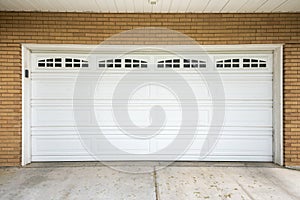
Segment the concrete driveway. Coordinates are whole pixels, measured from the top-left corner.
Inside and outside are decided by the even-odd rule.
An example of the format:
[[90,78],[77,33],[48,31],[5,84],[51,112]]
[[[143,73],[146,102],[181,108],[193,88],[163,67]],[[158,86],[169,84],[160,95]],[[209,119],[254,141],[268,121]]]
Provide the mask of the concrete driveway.
[[[0,168],[0,198],[5,200],[14,199],[85,199],[105,199],[110,200],[129,199],[148,200],[159,199],[163,200],[218,199],[260,199],[264,200],[273,199],[278,199],[287,200],[291,199],[300,200],[300,171],[285,169],[269,163],[207,163],[185,162],[177,162],[167,167],[161,167],[163,163],[154,162],[144,163],[125,163],[115,162],[109,164],[110,168],[100,163],[36,163],[23,168]],[[154,172],[153,169],[159,169]]]

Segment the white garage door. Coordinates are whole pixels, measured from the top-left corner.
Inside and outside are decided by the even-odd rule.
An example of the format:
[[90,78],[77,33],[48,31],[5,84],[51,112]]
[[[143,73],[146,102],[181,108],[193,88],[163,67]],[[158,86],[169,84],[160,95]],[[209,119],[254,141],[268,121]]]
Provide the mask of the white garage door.
[[[31,89],[31,117],[32,161],[82,161],[99,159],[104,160],[171,160],[175,158],[181,160],[232,161],[272,161],[272,54],[230,54],[226,53],[209,54],[209,56],[188,54],[179,56],[155,53],[145,55],[137,54],[129,54],[125,56],[109,55],[99,55],[38,53],[32,54]],[[188,93],[184,97],[175,93],[191,89],[193,96]],[[175,140],[179,140],[176,148],[168,148]],[[125,89],[133,89],[128,97]],[[224,107],[224,118],[223,123],[218,117],[223,119],[222,111]],[[195,125],[195,110],[197,110],[196,123]],[[217,92],[211,91],[217,88]],[[224,88],[224,94],[220,93]],[[180,132],[181,136],[177,137]]]

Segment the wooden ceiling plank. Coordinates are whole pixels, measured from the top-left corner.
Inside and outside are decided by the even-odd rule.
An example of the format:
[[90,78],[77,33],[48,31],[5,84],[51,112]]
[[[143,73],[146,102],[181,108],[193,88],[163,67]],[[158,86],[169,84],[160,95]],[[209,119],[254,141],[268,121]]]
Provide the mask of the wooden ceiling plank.
[[267,3],[265,2],[269,0],[248,0],[238,11],[238,12],[247,13],[251,13],[255,11],[259,8],[265,3]]
[[289,0],[287,1],[272,11],[275,12],[300,12],[300,1],[298,0]]
[[191,0],[189,6],[187,10],[187,12],[197,12],[201,13],[207,6],[210,0]]
[[225,0],[221,1],[217,0],[211,0],[207,6],[206,7],[204,11],[205,12],[220,12],[224,6],[228,3],[229,0]]
[[173,2],[171,0],[165,1],[165,0],[160,2],[163,4],[161,4],[161,8],[160,12],[169,12],[171,2]]
[[287,1],[288,0],[268,0],[265,4],[261,5],[255,12],[270,12],[279,6]]
[[229,13],[234,12],[237,10],[238,10],[246,3],[247,3],[248,0],[229,0],[229,2],[222,8],[221,12]]

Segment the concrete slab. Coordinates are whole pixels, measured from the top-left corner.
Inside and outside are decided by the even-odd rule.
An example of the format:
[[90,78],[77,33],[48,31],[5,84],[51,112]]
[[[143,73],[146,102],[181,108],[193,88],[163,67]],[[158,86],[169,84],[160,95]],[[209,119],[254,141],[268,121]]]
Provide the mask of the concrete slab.
[[276,167],[280,168],[280,166],[274,164],[269,162],[204,162],[182,161],[171,162],[159,161],[134,161],[130,162],[126,161],[109,161],[105,162],[101,161],[94,161],[90,162],[35,162],[25,166],[27,168],[61,167],[82,167],[105,166],[134,166],[138,167],[141,166],[146,167],[165,166],[169,166],[192,167],[257,167],[261,168],[263,167],[272,168],[276,168]]
[[[296,199],[300,199],[300,171],[285,169],[270,163],[261,163],[195,162],[176,162],[165,168],[161,168],[166,164],[163,162],[107,162],[112,167],[108,167],[99,162],[66,162],[54,163],[35,163],[23,168],[0,168],[0,199],[11,200],[20,199],[25,200],[30,199],[41,199],[45,200],[50,199],[104,199],[115,200],[123,199],[152,200],[156,199],[163,200],[169,200],[218,199],[222,200],[231,199],[260,199],[264,200],[275,199],[281,199],[285,200]],[[161,169],[156,171],[153,169]]]
[[[116,171],[107,167],[52,167],[50,168],[4,168],[0,169],[0,199],[6,200],[15,199],[25,200],[42,199],[44,200],[49,199],[99,199],[103,200],[124,199],[140,199],[151,200],[155,199],[155,191],[153,174],[133,174]],[[136,168],[135,171],[140,171],[141,169]]]
[[242,167],[170,167],[156,172],[158,199],[214,199],[212,200],[219,199],[256,199],[260,200],[279,199],[289,200],[293,199],[298,200],[300,199],[300,172],[298,171],[280,168],[276,168]]
[[153,167],[159,165],[159,162],[143,161],[134,161],[130,162],[126,161],[92,161],[90,162],[35,162],[25,166],[27,168],[31,168],[58,167],[90,167],[113,166],[111,167],[118,166],[123,166],[144,167]]

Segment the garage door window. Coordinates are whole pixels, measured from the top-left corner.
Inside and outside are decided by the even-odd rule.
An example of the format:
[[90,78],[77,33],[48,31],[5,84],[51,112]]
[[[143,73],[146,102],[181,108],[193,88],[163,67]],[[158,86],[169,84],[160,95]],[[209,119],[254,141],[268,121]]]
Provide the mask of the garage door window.
[[177,59],[173,59],[159,60],[157,63],[157,68],[206,68],[206,61],[202,60],[190,59],[179,59],[175,58]]
[[121,59],[110,59],[108,60],[103,60],[99,61],[99,67],[102,68],[121,68]]
[[100,69],[101,68],[147,68],[147,62],[145,60],[133,59],[128,58],[124,59],[117,58],[117,59],[100,60],[98,63]]
[[252,59],[247,58],[245,59],[244,57],[243,62],[243,68],[266,68],[266,60]]
[[225,68],[229,69],[236,68],[266,68],[267,66],[267,61],[262,59],[250,58],[230,58],[226,59],[217,59],[216,62],[216,68]]
[[52,58],[40,59],[37,64],[38,68],[59,68],[83,68],[88,67],[88,61],[86,60],[74,58],[67,58],[55,57],[57,58]]
[[131,59],[125,59],[125,68],[147,68],[147,62],[143,60]]

